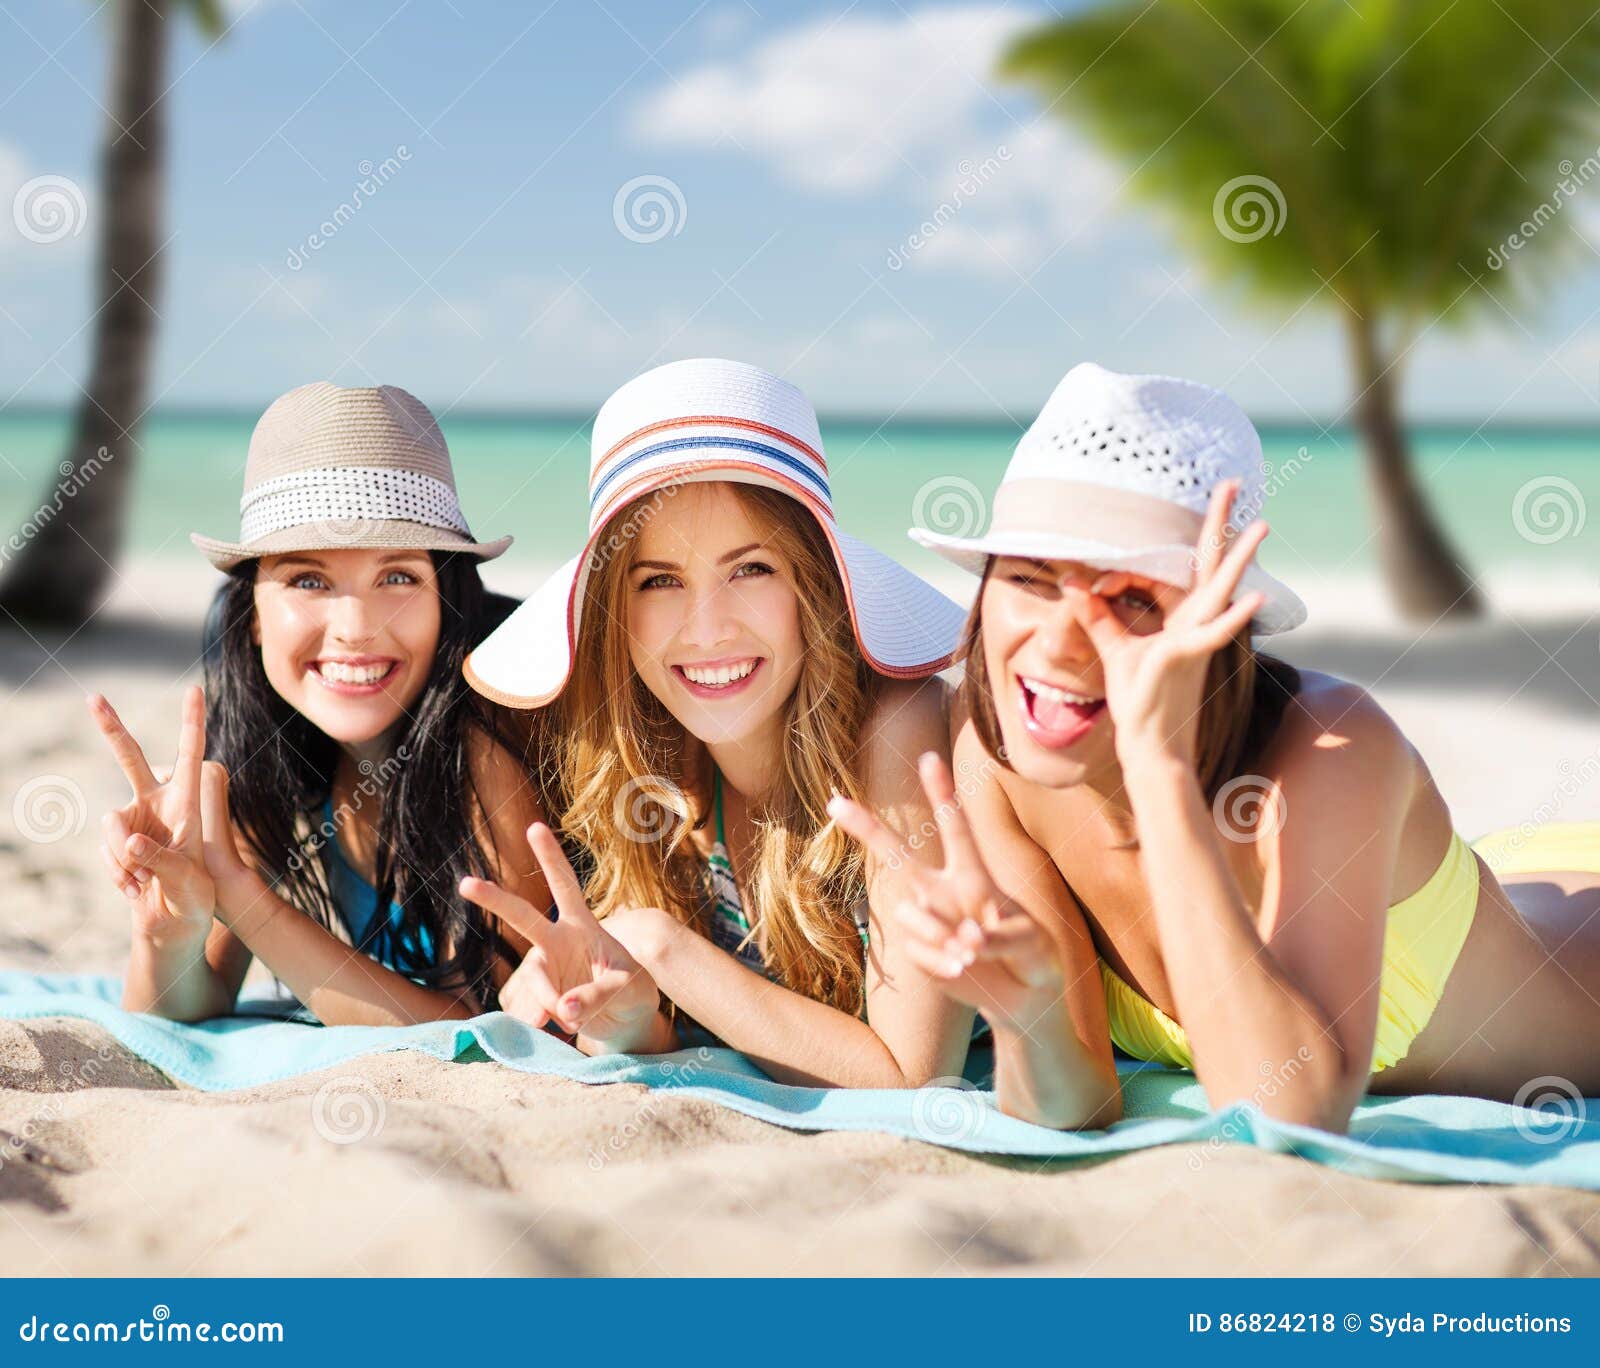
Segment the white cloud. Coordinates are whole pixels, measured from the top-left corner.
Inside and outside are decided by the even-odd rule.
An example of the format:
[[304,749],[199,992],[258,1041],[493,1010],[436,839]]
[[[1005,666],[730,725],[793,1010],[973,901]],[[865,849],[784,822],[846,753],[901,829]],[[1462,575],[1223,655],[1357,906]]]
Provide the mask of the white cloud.
[[769,164],[780,179],[824,195],[888,195],[906,208],[905,233],[897,251],[920,266],[998,277],[1032,269],[1062,242],[1092,243],[1107,215],[1118,180],[1105,161],[1051,116],[1027,110],[1021,122],[1008,111],[992,78],[1002,48],[1043,15],[1002,6],[976,5],[817,21],[768,37],[740,55],[704,64],[646,98],[634,113],[632,131],[642,142],[754,155]]

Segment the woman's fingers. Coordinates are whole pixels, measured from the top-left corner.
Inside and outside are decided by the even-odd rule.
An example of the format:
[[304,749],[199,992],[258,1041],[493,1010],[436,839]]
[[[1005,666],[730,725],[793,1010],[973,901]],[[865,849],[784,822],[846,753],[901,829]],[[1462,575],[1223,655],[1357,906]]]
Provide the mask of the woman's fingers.
[[898,868],[903,864],[912,869],[918,868],[916,863],[907,859],[907,852],[900,838],[874,814],[861,804],[835,793],[826,806],[827,813],[845,833],[857,841],[880,860],[894,868]]
[[894,911],[894,921],[911,936],[935,946],[942,946],[956,934],[962,919],[956,914],[941,915],[927,905],[908,900],[899,904]]
[[499,995],[502,1009],[539,1029],[554,1017],[560,995],[548,974],[543,953],[537,947],[529,953],[507,981]]
[[638,970],[625,969],[619,966],[605,969],[591,982],[577,986],[563,994],[557,1005],[557,1018],[566,1029],[574,1033],[580,1033],[603,1012],[616,996],[629,986]]
[[968,820],[958,805],[952,774],[944,758],[931,751],[923,754],[919,761],[919,774],[933,809],[941,840],[946,869],[963,877],[988,879],[988,873],[980,854]]
[[552,830],[544,822],[535,822],[528,828],[527,839],[543,873],[560,915],[590,928],[599,926],[588,906],[578,879]]
[[1243,596],[1223,613],[1201,628],[1200,645],[1207,651],[1217,651],[1247,626],[1254,616],[1266,602],[1266,595],[1260,591],[1253,591]]
[[195,863],[187,853],[162,844],[144,835],[135,833],[126,843],[125,856],[131,863],[152,876],[160,879],[164,890],[185,900],[193,893],[196,874]]
[[548,934],[550,925],[548,918],[525,900],[489,880],[469,876],[460,880],[459,891],[463,897],[499,919],[521,935],[532,945],[540,946]]
[[100,845],[100,852],[115,885],[122,894],[130,900],[137,899],[140,890],[138,883],[132,878],[113,854],[108,844],[103,839]]
[[1212,491],[1195,550],[1195,571],[1193,583],[1196,589],[1209,580],[1222,558],[1230,538],[1229,520],[1234,500],[1239,488],[1239,480],[1230,479],[1222,482]]
[[1203,586],[1197,586],[1194,595],[1195,607],[1202,622],[1213,618],[1223,610],[1233,598],[1245,572],[1259,547],[1271,530],[1267,523],[1256,520],[1239,533],[1228,553]]
[[141,797],[158,787],[158,781],[150,768],[142,750],[107,699],[99,694],[88,695],[87,703],[95,724],[107,742],[130,785],[135,796]]
[[205,743],[203,690],[196,684],[185,689],[182,702],[182,716],[177,754],[172,776],[175,791],[179,797],[181,810],[194,820],[192,838],[198,843],[200,827],[201,779]]

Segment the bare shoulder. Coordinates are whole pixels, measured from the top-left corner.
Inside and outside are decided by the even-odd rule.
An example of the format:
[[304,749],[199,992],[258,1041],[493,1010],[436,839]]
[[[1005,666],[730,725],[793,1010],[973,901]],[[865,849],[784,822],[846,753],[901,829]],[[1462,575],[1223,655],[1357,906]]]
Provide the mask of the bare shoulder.
[[1370,793],[1374,783],[1403,781],[1416,770],[1416,753],[1395,721],[1366,689],[1354,683],[1315,671],[1301,671],[1302,687],[1285,710],[1278,730],[1263,757],[1263,767],[1287,785],[1317,784],[1321,798]]
[[945,757],[949,755],[949,690],[940,678],[933,676],[922,680],[895,680],[886,682],[868,719],[863,740],[863,754],[869,775],[880,772],[886,767],[905,767],[914,772],[919,756],[930,749]]
[[469,722],[462,731],[471,786],[484,806],[490,814],[513,813],[515,825],[520,829],[543,816],[534,782],[523,759],[478,724]]

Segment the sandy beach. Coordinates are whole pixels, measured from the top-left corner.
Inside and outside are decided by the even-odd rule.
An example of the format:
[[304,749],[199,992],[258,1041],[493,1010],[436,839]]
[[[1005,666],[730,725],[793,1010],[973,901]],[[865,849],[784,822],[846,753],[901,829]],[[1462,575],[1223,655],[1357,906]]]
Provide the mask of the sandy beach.
[[[368,1057],[335,1071],[226,1095],[181,1089],[83,1021],[0,1022],[0,1142],[21,1136],[22,1157],[0,1165],[0,1269],[12,1274],[954,1274],[1575,1274],[1600,1272],[1600,1195],[1550,1189],[1404,1185],[1353,1178],[1300,1160],[1231,1147],[1192,1166],[1197,1150],[1179,1146],[1073,1167],[981,1159],[883,1135],[795,1135],[707,1104],[624,1085],[592,1087],[523,1075],[488,1062],[443,1063],[409,1054]],[[136,562],[93,628],[67,640],[1,633],[0,872],[9,891],[0,921],[0,968],[119,973],[126,947],[126,910],[104,879],[95,846],[99,813],[123,799],[123,780],[84,716],[83,694],[103,690],[158,761],[175,745],[178,685],[197,676],[198,617],[213,580],[204,566]],[[1464,834],[1529,822],[1600,818],[1600,605],[1585,587],[1490,581],[1497,613],[1484,623],[1423,632],[1393,621],[1372,584],[1334,580],[1304,585],[1313,622],[1282,642],[1282,655],[1369,684],[1426,756]],[[341,1087],[376,1100],[377,1122],[359,1143],[339,1144],[314,1123],[314,1111]],[[538,573],[491,575],[493,587],[525,592]]]

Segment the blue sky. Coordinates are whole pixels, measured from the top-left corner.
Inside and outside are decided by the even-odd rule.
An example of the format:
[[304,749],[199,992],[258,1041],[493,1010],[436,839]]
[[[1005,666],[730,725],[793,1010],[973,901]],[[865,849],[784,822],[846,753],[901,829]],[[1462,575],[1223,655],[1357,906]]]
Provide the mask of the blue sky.
[[[154,387],[161,403],[260,405],[308,379],[403,384],[437,408],[589,408],[640,368],[689,355],[726,354],[784,371],[831,412],[1031,414],[1075,361],[1182,374],[1223,385],[1261,418],[1339,415],[1349,399],[1344,352],[1331,320],[1310,310],[1294,322],[1245,310],[1177,253],[1159,222],[1121,202],[1119,173],[1025,95],[990,80],[993,52],[1044,10],[1029,5],[664,3],[236,0],[231,32],[209,49],[189,32],[173,52],[172,171],[164,321]],[[1430,334],[1406,370],[1408,409],[1418,417],[1593,419],[1600,394],[1600,254],[1534,318],[1456,337]],[[41,175],[73,181],[92,226],[108,15],[86,0],[5,0],[0,15],[0,208]],[[92,231],[33,242],[0,215],[0,404],[71,400],[85,375]],[[914,251],[910,235],[959,196],[960,206]],[[1582,202],[1569,211],[1600,246],[1600,211]],[[360,197],[319,247],[310,235]]]

